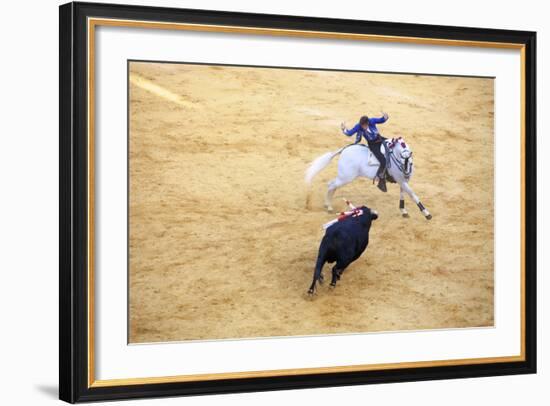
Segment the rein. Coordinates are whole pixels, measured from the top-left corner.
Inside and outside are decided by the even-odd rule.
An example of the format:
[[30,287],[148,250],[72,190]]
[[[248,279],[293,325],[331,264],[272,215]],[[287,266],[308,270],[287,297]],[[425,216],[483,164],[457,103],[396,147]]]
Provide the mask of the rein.
[[387,168],[390,168],[392,163],[396,165],[396,166],[407,179],[409,178],[412,172],[413,163],[408,165],[409,158],[405,158],[404,164],[395,156],[393,146],[395,142],[387,142],[385,146],[389,151],[389,156],[390,160],[388,160],[387,164]]

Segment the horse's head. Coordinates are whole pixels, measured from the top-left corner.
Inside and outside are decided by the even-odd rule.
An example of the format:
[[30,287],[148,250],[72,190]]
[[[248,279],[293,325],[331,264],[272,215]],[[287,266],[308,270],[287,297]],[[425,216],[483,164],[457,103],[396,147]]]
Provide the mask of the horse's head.
[[410,176],[412,169],[413,164],[412,151],[408,145],[402,137],[394,138],[389,142],[389,147],[395,159],[397,159],[399,164],[400,169],[406,177]]

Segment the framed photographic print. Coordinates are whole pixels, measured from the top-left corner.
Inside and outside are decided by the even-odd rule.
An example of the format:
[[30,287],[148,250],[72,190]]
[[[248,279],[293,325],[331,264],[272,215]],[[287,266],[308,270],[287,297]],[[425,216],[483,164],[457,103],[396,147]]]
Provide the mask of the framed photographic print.
[[532,32],[70,2],[60,9],[60,398],[69,402],[301,388],[529,373],[536,372],[536,203],[535,82],[536,34]]

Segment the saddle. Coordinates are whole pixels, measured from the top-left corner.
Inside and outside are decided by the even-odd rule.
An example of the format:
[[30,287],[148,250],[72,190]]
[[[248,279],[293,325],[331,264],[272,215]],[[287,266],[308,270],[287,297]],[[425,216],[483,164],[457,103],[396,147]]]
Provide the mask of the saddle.
[[[397,183],[394,179],[389,173],[388,169],[390,165],[390,159],[391,149],[389,145],[391,141],[383,140],[381,147],[381,151],[384,155],[386,160],[386,166],[385,177],[386,181],[392,183]],[[374,154],[369,150],[369,156],[367,164],[369,166],[379,166],[380,164],[378,160]],[[365,145],[366,149],[369,147]]]

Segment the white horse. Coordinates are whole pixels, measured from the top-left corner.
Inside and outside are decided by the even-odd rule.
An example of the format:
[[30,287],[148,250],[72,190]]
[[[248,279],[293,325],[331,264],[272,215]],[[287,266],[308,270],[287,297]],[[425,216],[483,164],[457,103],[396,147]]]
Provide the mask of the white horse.
[[[325,208],[332,213],[332,197],[337,189],[351,182],[358,177],[375,178],[379,167],[379,162],[367,146],[363,144],[351,144],[332,152],[327,153],[315,159],[308,168],[305,175],[305,181],[309,186],[316,175],[329,164],[334,157],[341,154],[338,164],[338,176],[328,183],[328,188],[325,198]],[[403,217],[408,217],[408,213],[405,207],[404,196],[406,192],[415,203],[428,221],[432,219],[431,215],[409,185],[409,181],[413,174],[413,167],[412,152],[402,137],[384,140],[382,152],[387,148],[389,152],[386,156],[386,165],[388,173],[400,186],[400,202],[399,207]]]

